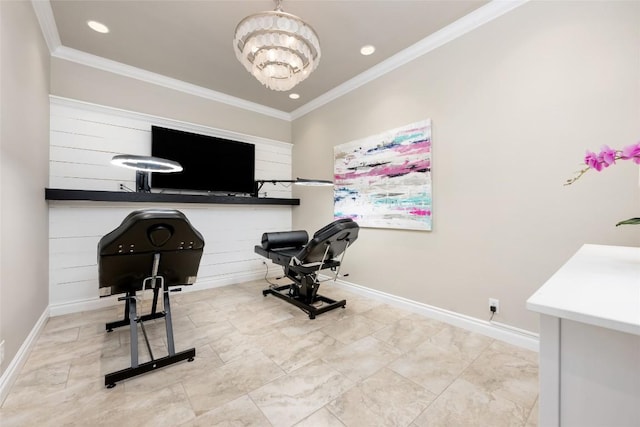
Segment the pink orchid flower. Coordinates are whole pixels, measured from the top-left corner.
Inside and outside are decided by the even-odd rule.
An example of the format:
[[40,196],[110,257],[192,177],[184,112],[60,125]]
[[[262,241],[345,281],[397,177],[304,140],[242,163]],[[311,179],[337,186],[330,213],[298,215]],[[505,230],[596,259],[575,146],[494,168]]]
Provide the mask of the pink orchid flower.
[[578,171],[574,177],[566,180],[565,185],[570,185],[576,181],[591,169],[598,171],[601,171],[611,165],[616,164],[616,160],[631,160],[640,166],[640,142],[629,145],[620,150],[611,149],[608,145],[603,145],[600,152],[597,154],[586,149],[584,160],[585,167]]
[[587,150],[586,153],[584,161],[586,165],[590,168],[595,169],[598,171],[602,170],[602,165],[597,156],[594,152]]
[[624,147],[621,151],[620,157],[623,159],[633,159],[634,163],[640,164],[640,142]]
[[[635,143],[618,150],[611,149],[608,145],[603,145],[599,154],[587,150],[584,159],[585,167],[580,170],[573,178],[566,180],[564,185],[571,185],[591,169],[595,169],[596,171],[600,171],[604,168],[616,163],[616,160],[631,160],[640,166],[640,142]],[[636,217],[616,223],[616,227],[620,225],[640,225],[640,217]]]
[[616,156],[616,151],[612,149],[607,145],[603,145],[605,146],[602,146],[601,151],[598,156],[599,161],[600,160],[604,167],[607,167],[613,164],[615,164]]

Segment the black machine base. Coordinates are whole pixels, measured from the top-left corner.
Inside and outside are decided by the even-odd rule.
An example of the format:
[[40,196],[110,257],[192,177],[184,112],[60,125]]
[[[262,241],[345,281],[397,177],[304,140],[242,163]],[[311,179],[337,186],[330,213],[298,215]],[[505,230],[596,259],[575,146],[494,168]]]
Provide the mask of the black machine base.
[[[298,297],[291,295],[292,286],[297,286],[293,283],[291,284],[264,289],[262,292],[265,297],[269,294],[271,294],[292,304],[300,308],[308,314],[310,319],[314,319],[316,316],[339,307],[345,308],[346,300],[342,300],[338,301],[316,294],[310,304],[303,301]],[[313,304],[319,303],[319,302],[323,304],[317,307]]]
[[195,348],[193,348],[178,353],[140,364],[136,368],[131,367],[114,372],[105,375],[105,386],[108,388],[114,388],[117,382],[158,369],[184,360],[193,361],[196,355]]

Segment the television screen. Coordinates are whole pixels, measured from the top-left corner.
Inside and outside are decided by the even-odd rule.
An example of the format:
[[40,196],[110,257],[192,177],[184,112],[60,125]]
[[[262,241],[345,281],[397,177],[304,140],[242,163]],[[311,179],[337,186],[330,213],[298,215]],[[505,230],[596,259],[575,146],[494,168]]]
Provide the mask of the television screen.
[[252,194],[254,190],[255,162],[255,146],[252,144],[154,126],[152,126],[152,156],[178,161],[183,167],[183,172],[173,173],[152,173],[151,188],[160,189],[194,190],[233,194],[242,193]]

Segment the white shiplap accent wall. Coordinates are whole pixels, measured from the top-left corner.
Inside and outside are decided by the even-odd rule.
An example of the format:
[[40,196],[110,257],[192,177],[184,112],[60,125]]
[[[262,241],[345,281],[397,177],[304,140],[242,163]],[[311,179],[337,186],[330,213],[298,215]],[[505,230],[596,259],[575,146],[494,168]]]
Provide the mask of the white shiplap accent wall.
[[[50,308],[52,315],[84,310],[114,303],[114,299],[98,300],[97,245],[101,237],[118,226],[132,210],[150,208],[173,208],[181,210],[204,236],[205,247],[196,284],[184,290],[199,289],[230,284],[262,277],[265,271],[262,259],[253,252],[254,245],[259,243],[262,232],[291,229],[291,207],[264,205],[225,205],[82,202],[50,201],[49,206]],[[251,143],[256,145],[256,179],[291,179],[291,144],[226,131],[67,99],[51,97],[50,171],[49,187],[54,188],[118,191],[121,183],[132,189],[135,184],[135,171],[110,165],[110,159],[116,154],[130,154],[151,155],[151,124]],[[270,197],[291,198],[291,189],[283,186],[275,186],[268,184],[262,191],[267,191]]]

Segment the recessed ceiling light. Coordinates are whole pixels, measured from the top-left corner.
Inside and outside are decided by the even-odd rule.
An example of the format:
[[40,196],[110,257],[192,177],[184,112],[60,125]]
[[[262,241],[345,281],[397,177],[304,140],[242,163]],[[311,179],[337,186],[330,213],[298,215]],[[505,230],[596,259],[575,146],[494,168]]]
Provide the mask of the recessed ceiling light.
[[300,98],[300,95],[296,93],[291,93],[290,95],[289,93],[289,98],[295,100]]
[[109,28],[105,25],[99,22],[91,20],[89,20],[88,22],[87,20],[87,25],[93,30],[100,33],[107,33],[109,32]]
[[376,49],[375,48],[373,45],[365,45],[360,49],[360,53],[365,56],[366,56],[370,55],[374,53]]

